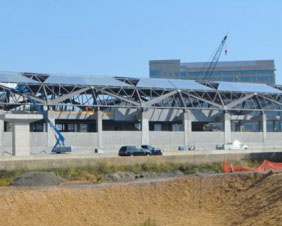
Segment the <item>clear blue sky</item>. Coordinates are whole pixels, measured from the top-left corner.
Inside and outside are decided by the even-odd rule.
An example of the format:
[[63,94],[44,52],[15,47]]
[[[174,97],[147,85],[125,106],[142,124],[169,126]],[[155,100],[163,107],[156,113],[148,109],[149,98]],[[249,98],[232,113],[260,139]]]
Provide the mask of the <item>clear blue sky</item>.
[[192,1],[186,0],[71,0],[0,0],[0,71],[38,72],[71,74],[148,77],[149,71],[148,60],[161,59],[180,59],[184,62],[207,61],[226,33],[230,32],[228,40],[228,56],[222,55],[221,61],[271,59],[275,59],[277,83],[282,84],[282,50],[281,46],[282,38],[282,0],[276,0],[196,0]]

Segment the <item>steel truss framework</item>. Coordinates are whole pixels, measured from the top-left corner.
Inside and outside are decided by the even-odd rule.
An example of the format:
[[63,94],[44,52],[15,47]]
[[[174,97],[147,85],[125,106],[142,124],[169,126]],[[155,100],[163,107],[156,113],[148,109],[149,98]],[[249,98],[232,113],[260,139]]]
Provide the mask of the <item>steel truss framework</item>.
[[[49,84],[44,83],[48,75],[26,73],[24,75],[38,82],[37,84],[29,83],[25,85],[30,92],[31,96],[39,105],[48,107],[48,109],[61,110],[59,109],[68,110],[82,111],[87,108],[91,109],[98,108],[111,108],[115,107],[147,109],[153,108],[176,109],[206,109],[215,110],[238,111],[282,111],[282,94],[264,93],[226,92],[221,92],[217,90],[218,83],[214,82],[200,82],[200,83],[213,89],[211,90],[185,90],[173,89],[151,88],[144,88],[136,87],[139,79],[133,78],[116,77],[116,79],[130,85],[127,87],[76,85],[71,85]],[[22,94],[17,92],[12,88],[2,83],[0,86],[0,108],[4,110],[19,110],[26,109],[30,104],[27,98]],[[274,87],[279,89],[282,87]]]

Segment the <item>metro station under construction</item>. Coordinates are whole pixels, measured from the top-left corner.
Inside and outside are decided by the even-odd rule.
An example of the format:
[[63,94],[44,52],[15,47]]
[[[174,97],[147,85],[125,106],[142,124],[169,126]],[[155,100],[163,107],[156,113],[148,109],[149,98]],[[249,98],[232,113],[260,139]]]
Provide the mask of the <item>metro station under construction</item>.
[[193,145],[199,150],[215,149],[216,145],[233,142],[237,140],[247,145],[251,148],[274,148],[282,145],[282,128],[281,124],[282,98],[282,87],[275,85],[271,86],[264,84],[206,81],[120,77],[94,77],[54,75],[35,73],[22,73],[0,72],[0,155],[26,156],[31,154],[44,153],[49,153],[56,142],[53,130],[31,103],[25,94],[17,92],[16,87],[20,85],[24,85],[32,98],[48,116],[49,119],[64,136],[66,145],[72,145],[72,152],[77,154],[94,152],[95,148],[116,154],[122,145],[133,145],[150,144],[167,151],[177,150],[179,146],[187,147]]

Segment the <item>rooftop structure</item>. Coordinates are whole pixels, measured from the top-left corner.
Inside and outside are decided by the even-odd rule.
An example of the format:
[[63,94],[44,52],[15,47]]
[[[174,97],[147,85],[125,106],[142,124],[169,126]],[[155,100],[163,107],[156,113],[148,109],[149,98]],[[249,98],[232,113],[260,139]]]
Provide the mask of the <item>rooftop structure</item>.
[[[31,97],[41,105],[54,109],[60,107],[76,109],[78,111],[87,107],[113,107],[136,108],[167,108],[190,109],[196,108],[202,109],[246,110],[269,110],[282,111],[282,102],[280,99],[282,92],[279,86],[273,86],[265,84],[241,83],[214,81],[203,81],[167,79],[112,77],[91,77],[75,76],[51,75],[35,73],[8,73],[2,72],[0,75],[0,108],[4,110],[10,110],[20,108],[31,103],[21,94],[16,92],[12,87],[18,84],[26,84],[31,93]],[[232,103],[232,108],[227,107]]]

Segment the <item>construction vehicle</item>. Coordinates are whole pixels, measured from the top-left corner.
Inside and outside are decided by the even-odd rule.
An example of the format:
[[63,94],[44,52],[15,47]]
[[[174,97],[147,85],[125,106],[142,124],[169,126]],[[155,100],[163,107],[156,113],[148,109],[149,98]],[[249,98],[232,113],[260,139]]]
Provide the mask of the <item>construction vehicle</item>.
[[[221,53],[223,49],[227,39],[227,35],[225,35],[219,46],[216,51],[215,54],[212,59],[209,65],[208,64],[208,68],[205,73],[203,77],[203,81],[211,79],[211,77],[213,73],[218,62],[221,55]],[[227,55],[227,50],[225,50],[225,54]]]
[[54,153],[59,154],[64,153],[71,152],[72,148],[71,146],[66,146],[65,143],[65,139],[63,135],[61,133],[56,127],[50,120],[47,115],[36,102],[30,95],[29,91],[24,84],[20,84],[13,90],[17,93],[23,94],[30,102],[36,109],[39,113],[43,115],[44,120],[48,123],[53,130],[55,134],[56,142],[51,151],[51,153]]

